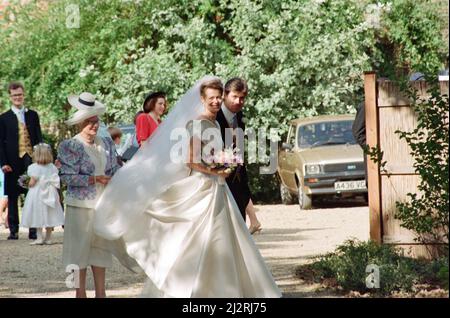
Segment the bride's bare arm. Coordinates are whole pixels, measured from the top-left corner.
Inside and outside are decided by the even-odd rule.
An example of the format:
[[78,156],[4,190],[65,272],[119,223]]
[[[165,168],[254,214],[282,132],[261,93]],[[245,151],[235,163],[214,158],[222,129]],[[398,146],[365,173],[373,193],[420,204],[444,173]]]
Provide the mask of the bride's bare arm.
[[[190,144],[188,157],[188,161],[187,165],[192,169],[203,173],[213,175],[225,177],[225,178],[229,176],[229,173],[225,173],[224,169],[212,169],[204,165],[201,161],[201,142],[200,140],[194,137],[190,139]],[[198,155],[195,161],[200,161],[200,162],[194,162],[194,154],[198,154]]]

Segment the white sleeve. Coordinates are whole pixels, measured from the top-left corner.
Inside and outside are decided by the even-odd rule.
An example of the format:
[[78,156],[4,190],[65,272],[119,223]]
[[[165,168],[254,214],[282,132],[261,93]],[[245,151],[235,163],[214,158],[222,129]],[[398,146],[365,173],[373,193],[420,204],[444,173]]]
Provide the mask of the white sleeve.
[[37,164],[34,163],[29,166],[28,167],[27,171],[27,175],[30,176],[38,177],[38,172],[39,168]]
[[[59,171],[57,167],[53,164],[51,164],[52,179],[55,180],[57,180],[58,184],[60,183]],[[59,184],[58,187],[59,189]]]
[[54,164],[50,164],[51,169],[51,173],[54,174],[58,175],[59,174],[59,170],[58,169]]

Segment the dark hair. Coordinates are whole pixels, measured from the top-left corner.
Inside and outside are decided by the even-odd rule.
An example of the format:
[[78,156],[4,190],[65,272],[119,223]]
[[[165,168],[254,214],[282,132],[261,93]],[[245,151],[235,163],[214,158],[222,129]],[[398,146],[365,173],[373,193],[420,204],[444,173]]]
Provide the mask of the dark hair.
[[206,89],[214,89],[219,90],[222,95],[223,91],[223,86],[222,82],[218,79],[214,79],[212,80],[206,81],[201,84],[200,89],[200,93],[202,97],[205,97],[205,93]]
[[224,88],[225,92],[225,95],[227,95],[232,91],[240,92],[245,93],[246,96],[248,92],[248,87],[246,82],[245,80],[241,78],[236,77],[227,81]]
[[22,88],[23,92],[25,89],[23,84],[19,82],[11,82],[10,84],[9,82],[8,88],[8,92],[11,93],[11,90],[16,90],[14,89]]
[[144,102],[143,107],[143,111],[146,113],[148,113],[154,109],[158,98],[162,98],[166,99],[166,94],[163,92],[155,92],[148,95],[147,96]]
[[123,134],[120,128],[114,127],[108,127],[108,131],[112,139],[115,140],[117,138],[118,138],[122,137],[122,133]]

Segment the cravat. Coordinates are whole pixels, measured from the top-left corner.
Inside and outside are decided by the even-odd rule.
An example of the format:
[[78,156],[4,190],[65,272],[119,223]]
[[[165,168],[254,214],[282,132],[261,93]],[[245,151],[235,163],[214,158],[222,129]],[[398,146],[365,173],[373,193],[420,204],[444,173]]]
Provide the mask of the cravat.
[[23,108],[22,108],[17,111],[16,115],[20,123],[25,124],[25,112]]

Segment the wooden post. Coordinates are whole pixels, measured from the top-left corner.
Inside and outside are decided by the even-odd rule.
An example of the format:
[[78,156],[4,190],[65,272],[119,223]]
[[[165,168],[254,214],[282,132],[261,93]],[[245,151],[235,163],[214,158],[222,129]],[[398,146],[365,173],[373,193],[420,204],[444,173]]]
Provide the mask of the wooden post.
[[[381,188],[379,164],[372,161],[368,155],[367,158],[368,180],[369,214],[370,212],[370,238],[378,243],[382,244],[382,226],[381,203]],[[379,132],[377,98],[377,91],[376,72],[364,72],[365,107],[366,137],[367,144],[370,148],[374,147],[378,148]]]

